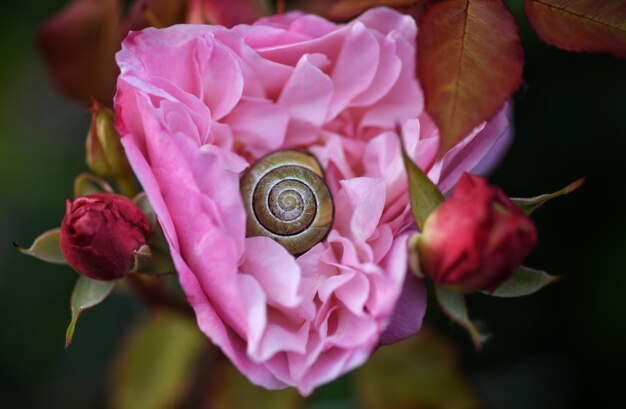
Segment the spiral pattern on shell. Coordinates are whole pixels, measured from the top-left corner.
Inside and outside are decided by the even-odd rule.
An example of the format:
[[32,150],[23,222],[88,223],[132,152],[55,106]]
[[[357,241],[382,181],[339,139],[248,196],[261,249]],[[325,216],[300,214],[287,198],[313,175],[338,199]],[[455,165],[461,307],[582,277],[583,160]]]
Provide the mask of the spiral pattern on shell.
[[272,153],[258,160],[243,176],[240,187],[247,215],[247,236],[264,236],[272,238],[294,255],[302,254],[324,239],[332,225],[334,209],[331,194],[323,179],[323,170],[315,157],[307,152],[292,150],[284,150]]

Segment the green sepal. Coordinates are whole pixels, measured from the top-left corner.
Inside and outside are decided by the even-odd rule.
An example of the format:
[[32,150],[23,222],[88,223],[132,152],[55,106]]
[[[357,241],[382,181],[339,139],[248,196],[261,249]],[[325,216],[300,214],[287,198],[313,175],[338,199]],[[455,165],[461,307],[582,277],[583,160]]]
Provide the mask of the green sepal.
[[43,233],[35,239],[32,245],[28,248],[24,248],[17,243],[13,242],[14,247],[23,254],[28,255],[49,263],[58,264],[67,264],[60,247],[60,228],[54,228]]
[[581,178],[562,189],[556,192],[552,193],[544,194],[531,198],[510,198],[525,214],[529,215],[531,214],[540,207],[547,202],[555,198],[571,193],[579,188],[584,182],[584,178]]
[[140,273],[153,275],[174,274],[176,271],[172,260],[169,254],[167,242],[158,223],[156,215],[144,191],[134,196],[133,201],[142,211],[148,219],[152,233],[149,242],[152,256],[150,262],[142,268],[136,271]]
[[128,272],[130,273],[134,273],[142,270],[150,264],[152,260],[152,251],[150,246],[144,244],[138,249],[133,252],[133,264],[131,268]]
[[420,234],[415,232],[409,239],[407,244],[408,250],[408,262],[409,268],[416,276],[420,278],[424,278],[425,276],[421,269],[420,262],[419,247],[418,249]]
[[150,262],[143,267],[137,270],[138,273],[153,275],[162,275],[175,274],[176,270],[170,255],[166,252],[157,247],[153,247],[155,248],[151,248],[151,257]]
[[154,233],[157,229],[157,220],[156,215],[151,205],[145,192],[141,192],[132,198],[133,203],[145,214],[149,222],[151,229]]
[[114,191],[110,184],[104,180],[92,174],[88,173],[81,173],[74,181],[73,191],[75,197],[84,196],[97,193],[114,193]]
[[74,334],[75,327],[78,319],[82,312],[99,304],[105,300],[111,293],[115,285],[115,281],[102,281],[92,279],[83,275],[80,275],[73,290],[71,298],[71,320],[66,332],[65,349],[70,348]]
[[[408,178],[410,198],[411,202],[412,213],[416,222],[418,227],[423,230],[426,220],[431,213],[444,201],[444,197],[438,188],[418,166],[409,158],[401,138],[400,141],[403,159]],[[398,135],[401,135],[401,130],[398,128]]]
[[474,323],[469,319],[464,294],[442,287],[435,287],[435,292],[438,303],[445,314],[451,319],[466,330],[470,336],[476,349],[480,349],[483,342],[483,336],[476,327]]
[[543,271],[521,266],[515,271],[509,279],[502,284],[493,292],[486,291],[482,291],[482,293],[492,296],[505,298],[525,296],[536,292],[548,285],[560,279],[560,277],[552,276]]

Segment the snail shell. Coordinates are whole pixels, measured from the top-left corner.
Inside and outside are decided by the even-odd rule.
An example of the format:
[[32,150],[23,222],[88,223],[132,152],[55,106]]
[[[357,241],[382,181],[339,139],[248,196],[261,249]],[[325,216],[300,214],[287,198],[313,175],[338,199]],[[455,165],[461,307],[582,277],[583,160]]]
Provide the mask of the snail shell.
[[258,160],[243,176],[240,187],[247,215],[247,236],[267,236],[278,242],[292,254],[297,255],[305,252],[324,239],[332,225],[334,208],[331,195],[323,179],[323,170],[315,157],[307,152],[292,150],[285,150],[272,153]]

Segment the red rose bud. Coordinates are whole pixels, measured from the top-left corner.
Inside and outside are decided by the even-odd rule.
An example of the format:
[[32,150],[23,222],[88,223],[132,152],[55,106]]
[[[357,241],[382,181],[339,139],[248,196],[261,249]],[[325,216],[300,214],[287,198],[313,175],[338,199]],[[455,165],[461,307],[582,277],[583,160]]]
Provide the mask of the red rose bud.
[[464,174],[455,189],[452,197],[439,206],[427,220],[418,242],[421,270],[438,285],[446,285],[464,292],[473,292],[486,289],[492,291],[509,278],[537,242],[537,233],[533,222],[498,188],[489,186],[484,178]]
[[89,109],[92,114],[92,121],[86,141],[86,161],[90,169],[97,175],[108,178],[119,178],[131,175],[131,169],[127,159],[122,145],[120,136],[114,126],[114,114],[112,110],[100,104],[93,99]]
[[60,242],[62,252],[69,265],[79,272],[91,278],[101,280],[111,280],[120,278],[133,267],[135,260],[135,253],[146,243],[146,239],[150,232],[150,228],[148,220],[144,213],[128,199],[120,195],[104,193],[100,193],[76,198],[73,202],[68,200],[66,204],[66,213],[61,225]]

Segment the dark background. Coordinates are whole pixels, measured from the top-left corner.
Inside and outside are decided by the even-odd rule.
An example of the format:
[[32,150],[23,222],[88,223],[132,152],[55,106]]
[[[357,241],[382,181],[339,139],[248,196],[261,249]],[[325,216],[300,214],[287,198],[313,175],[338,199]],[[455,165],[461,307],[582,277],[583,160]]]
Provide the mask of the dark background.
[[[577,193],[549,204],[535,214],[541,241],[526,264],[566,277],[562,282],[528,298],[502,300],[475,295],[470,301],[470,312],[493,336],[481,353],[474,352],[464,333],[444,320],[431,302],[428,319],[458,344],[465,369],[492,408],[514,409],[603,408],[616,406],[626,388],[626,268],[626,226],[624,178],[626,174],[626,61],[607,56],[565,53],[540,42],[522,18],[520,1],[507,1],[518,18],[526,52],[525,84],[515,98],[516,142],[491,180],[513,196],[533,195],[555,190],[584,175],[586,183]],[[73,177],[84,169],[84,141],[90,117],[82,106],[68,100],[52,89],[34,45],[37,26],[63,6],[64,0],[24,0],[2,6],[0,30],[0,305],[0,408],[97,408],[105,405],[108,364],[126,329],[145,312],[140,303],[118,295],[85,315],[78,325],[76,340],[69,353],[63,349],[64,332],[69,318],[68,302],[76,275],[68,268],[49,265],[15,253],[10,241],[28,244],[42,231],[60,224],[66,198],[70,197]],[[342,397],[343,382],[326,387],[326,395]],[[353,407],[344,403],[328,401],[327,408]]]

